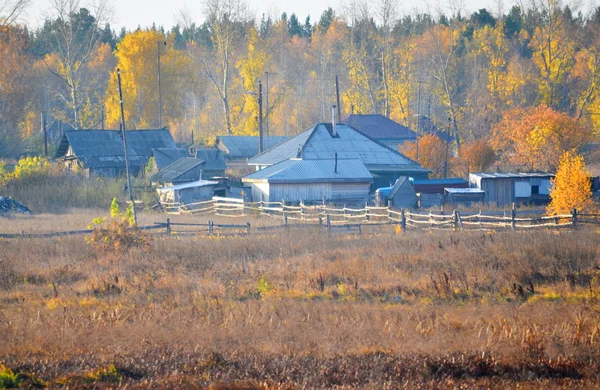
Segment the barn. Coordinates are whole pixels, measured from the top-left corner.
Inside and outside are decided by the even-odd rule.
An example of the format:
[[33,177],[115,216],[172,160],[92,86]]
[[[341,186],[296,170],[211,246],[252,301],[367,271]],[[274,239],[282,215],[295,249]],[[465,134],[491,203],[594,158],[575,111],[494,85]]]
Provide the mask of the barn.
[[242,182],[251,186],[252,197],[253,201],[286,202],[323,202],[361,204],[368,201],[370,189],[373,178],[361,161],[356,159],[335,159],[307,160],[292,158],[267,167],[242,178]]
[[549,202],[550,183],[554,175],[548,173],[538,172],[530,173],[473,173],[469,174],[470,187],[479,189],[485,192],[484,199],[485,203],[491,203],[500,206],[507,206],[513,203],[517,204],[522,203],[543,204]]
[[[125,162],[122,132],[118,130],[72,130],[64,133],[57,147],[54,158],[63,161],[66,167],[74,170],[79,169],[85,170],[88,175],[114,177],[125,174]],[[127,131],[128,157],[130,172],[135,175],[144,170],[149,159],[153,154],[153,149],[175,149],[176,145],[170,133],[166,128],[157,130],[141,130]]]

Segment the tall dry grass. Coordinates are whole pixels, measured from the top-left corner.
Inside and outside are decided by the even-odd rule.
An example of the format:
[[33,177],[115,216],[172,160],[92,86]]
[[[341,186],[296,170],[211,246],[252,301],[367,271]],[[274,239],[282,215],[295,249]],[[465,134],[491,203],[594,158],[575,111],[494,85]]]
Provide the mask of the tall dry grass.
[[[600,281],[598,233],[592,230],[570,232],[393,234],[391,229],[371,235],[328,235],[317,229],[238,237],[154,237],[150,249],[121,254],[96,253],[82,238],[0,241],[0,335],[0,359],[29,380],[43,380],[47,384],[67,383],[75,386],[112,380],[127,386],[237,386],[241,388],[292,387],[366,387],[529,386],[594,386],[598,381],[600,330]],[[118,374],[98,377],[98,370],[113,364]]]

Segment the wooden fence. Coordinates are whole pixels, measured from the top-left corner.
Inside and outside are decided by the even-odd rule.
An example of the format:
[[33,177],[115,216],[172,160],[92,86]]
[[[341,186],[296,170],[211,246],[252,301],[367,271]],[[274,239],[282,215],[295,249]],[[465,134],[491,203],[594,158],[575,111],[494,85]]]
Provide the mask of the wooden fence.
[[375,207],[366,205],[362,208],[334,207],[323,205],[289,205],[284,202],[248,202],[238,199],[216,197],[209,201],[185,205],[174,204],[164,205],[168,213],[191,215],[216,215],[234,218],[246,218],[250,216],[264,216],[282,221],[282,226],[297,225],[324,225],[328,228],[335,226],[358,226],[390,224],[400,224],[402,229],[469,230],[529,230],[539,228],[555,228],[574,227],[579,223],[600,224],[600,215],[592,214],[578,214],[574,209],[571,214],[547,216],[539,215],[539,210],[516,211],[515,209],[504,211],[504,216],[494,212],[461,213],[455,210],[449,213],[444,213],[443,209],[437,212],[415,212],[407,210],[395,210],[388,207]]

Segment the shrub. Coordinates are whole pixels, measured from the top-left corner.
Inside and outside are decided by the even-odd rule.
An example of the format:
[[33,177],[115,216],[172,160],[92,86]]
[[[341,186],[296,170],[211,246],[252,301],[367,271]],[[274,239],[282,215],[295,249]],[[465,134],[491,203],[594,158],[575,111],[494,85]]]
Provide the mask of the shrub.
[[0,364],[0,388],[14,388],[18,387],[21,381],[19,374],[16,373],[2,364]]

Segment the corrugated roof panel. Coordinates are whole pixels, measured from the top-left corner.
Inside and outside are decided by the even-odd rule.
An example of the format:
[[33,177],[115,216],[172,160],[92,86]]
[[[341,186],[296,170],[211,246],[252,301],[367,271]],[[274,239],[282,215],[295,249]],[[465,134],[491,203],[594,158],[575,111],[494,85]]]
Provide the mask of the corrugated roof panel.
[[[251,158],[258,155],[258,136],[219,136],[218,139],[229,152],[230,157],[235,159],[246,158]],[[286,136],[270,136],[262,138],[266,149],[271,148],[290,138]]]
[[204,161],[193,158],[186,157],[178,160],[161,170],[157,173],[152,176],[151,179],[152,182],[172,182],[181,176],[193,169],[203,164]]
[[250,182],[255,181],[267,181],[270,183],[288,183],[311,182],[368,182],[372,181],[372,176],[363,164],[358,160],[337,159],[337,173],[334,159],[320,160],[309,160],[291,159],[279,163],[246,176],[241,180]]

